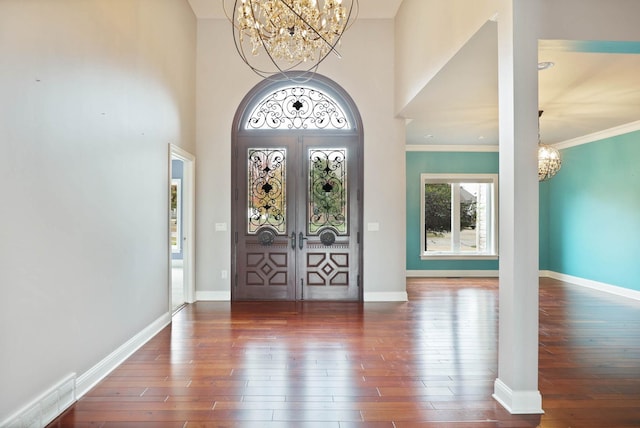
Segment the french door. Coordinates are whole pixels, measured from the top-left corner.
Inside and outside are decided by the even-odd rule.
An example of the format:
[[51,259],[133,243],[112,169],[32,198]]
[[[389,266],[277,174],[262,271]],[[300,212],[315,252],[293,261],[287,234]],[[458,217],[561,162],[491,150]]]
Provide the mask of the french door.
[[360,237],[360,168],[357,137],[345,136],[299,136],[240,137],[236,140],[234,178],[233,261],[232,300],[360,300],[360,268],[361,260]]

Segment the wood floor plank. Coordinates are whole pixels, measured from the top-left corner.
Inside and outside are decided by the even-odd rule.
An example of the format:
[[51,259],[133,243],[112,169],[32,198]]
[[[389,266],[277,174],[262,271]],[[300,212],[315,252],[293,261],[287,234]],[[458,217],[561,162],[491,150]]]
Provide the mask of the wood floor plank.
[[411,279],[407,280],[408,303],[285,302],[202,302],[184,307],[168,326],[49,426],[53,427],[256,428],[357,428],[469,427],[532,428],[613,428],[640,427],[640,302],[626,299],[548,279],[540,280],[540,311],[539,383],[545,415],[510,415],[491,397],[497,372],[498,291],[496,279]]

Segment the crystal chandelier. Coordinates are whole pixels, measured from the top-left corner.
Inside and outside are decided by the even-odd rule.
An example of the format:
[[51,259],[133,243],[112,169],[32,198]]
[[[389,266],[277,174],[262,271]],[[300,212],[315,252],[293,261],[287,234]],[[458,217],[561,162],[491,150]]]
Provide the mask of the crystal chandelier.
[[286,72],[296,69],[312,73],[316,71],[320,63],[332,52],[339,55],[336,49],[344,32],[354,21],[358,11],[358,0],[234,0],[232,14],[228,13],[227,0],[222,0],[227,18],[231,21],[235,46],[241,58],[252,70],[262,77],[269,77],[279,74],[286,76]]
[[[560,153],[556,148],[541,143],[540,138],[540,127],[538,123],[538,181],[540,182],[545,181],[553,177],[560,170],[562,162]],[[539,119],[543,113],[541,109],[539,112]]]
[[560,170],[562,161],[559,151],[555,148],[544,144],[539,144],[538,149],[538,181],[546,181],[552,177]]

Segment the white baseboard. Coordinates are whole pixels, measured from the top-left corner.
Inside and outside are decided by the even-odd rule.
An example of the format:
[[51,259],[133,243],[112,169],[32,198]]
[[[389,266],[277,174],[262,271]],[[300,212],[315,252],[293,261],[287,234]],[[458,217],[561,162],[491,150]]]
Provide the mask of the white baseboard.
[[640,301],[640,291],[634,290],[587,279],[564,274],[552,271],[542,270],[544,271],[540,271],[540,276],[547,277],[584,287],[589,288],[624,297]]
[[[640,291],[617,286],[551,271],[547,270],[539,270],[539,277],[548,277],[581,286],[636,300],[640,300]],[[499,277],[499,271],[495,270],[410,270],[406,271],[406,278],[418,277],[433,278],[462,277]]]
[[[395,301],[408,301],[407,292],[364,292],[364,301],[372,302]],[[231,293],[226,291],[196,291],[196,297],[197,301],[231,301]]]
[[510,388],[503,382],[499,379],[496,379],[494,385],[494,391],[493,398],[497,401],[508,411],[512,414],[544,414],[542,407],[542,397],[539,391],[515,391]]
[[4,421],[0,422],[0,427],[4,428],[23,427],[44,427],[60,415],[123,362],[137,350],[171,322],[171,313],[166,313],[113,352],[104,359],[77,378],[75,372],[69,375],[52,387],[38,396],[37,398]]
[[78,399],[84,395],[99,382],[103,379],[137,350],[152,338],[171,322],[171,313],[166,313],[148,326],[97,364],[77,378],[76,389]]
[[499,270],[408,270],[406,273],[406,277],[444,278],[451,277],[498,277]]
[[196,301],[231,301],[231,291],[196,291]]
[[363,297],[365,302],[404,302],[408,301],[408,296],[405,290],[401,292],[365,292]]
[[76,373],[71,373],[63,379],[47,390],[27,405],[22,408],[4,421],[0,422],[0,427],[12,428],[15,427],[44,427],[65,411],[69,407],[76,402]]

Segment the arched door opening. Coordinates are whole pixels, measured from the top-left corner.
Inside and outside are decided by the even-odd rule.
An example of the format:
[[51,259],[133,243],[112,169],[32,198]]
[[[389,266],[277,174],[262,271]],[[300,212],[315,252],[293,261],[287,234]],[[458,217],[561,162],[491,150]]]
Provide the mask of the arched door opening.
[[351,98],[336,83],[316,74],[313,79],[302,84],[291,81],[262,81],[244,99],[235,115],[232,140],[232,300],[362,300],[362,238],[363,137],[360,117]]

